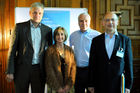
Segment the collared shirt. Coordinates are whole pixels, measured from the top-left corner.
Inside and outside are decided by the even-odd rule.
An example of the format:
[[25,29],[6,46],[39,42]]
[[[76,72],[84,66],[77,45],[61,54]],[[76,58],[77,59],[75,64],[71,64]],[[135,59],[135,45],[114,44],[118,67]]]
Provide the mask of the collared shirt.
[[32,65],[37,64],[39,64],[39,54],[41,42],[41,29],[40,28],[41,24],[40,23],[38,27],[35,27],[31,21],[30,20],[31,30],[32,43],[34,51],[32,62]]
[[87,30],[88,31],[82,32],[79,30],[72,33],[70,37],[70,45],[74,50],[74,51],[76,58],[76,62],[78,67],[87,67],[89,63],[89,56],[90,48],[92,41],[92,39],[100,34],[101,33],[95,30],[89,29]]
[[109,59],[110,59],[113,51],[115,40],[115,35],[119,35],[118,34],[117,30],[116,32],[115,30],[115,34],[113,34],[112,38],[110,38],[110,34],[107,34],[105,31],[105,43],[106,49]]

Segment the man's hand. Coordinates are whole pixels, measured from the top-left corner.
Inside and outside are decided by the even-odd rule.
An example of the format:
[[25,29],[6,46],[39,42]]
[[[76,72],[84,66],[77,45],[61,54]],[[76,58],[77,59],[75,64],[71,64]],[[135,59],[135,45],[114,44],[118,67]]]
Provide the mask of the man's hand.
[[125,88],[125,93],[130,93],[130,89]]
[[12,74],[7,74],[6,77],[6,79],[8,82],[12,82],[14,78],[14,75]]
[[88,90],[92,93],[94,93],[94,87],[88,87]]

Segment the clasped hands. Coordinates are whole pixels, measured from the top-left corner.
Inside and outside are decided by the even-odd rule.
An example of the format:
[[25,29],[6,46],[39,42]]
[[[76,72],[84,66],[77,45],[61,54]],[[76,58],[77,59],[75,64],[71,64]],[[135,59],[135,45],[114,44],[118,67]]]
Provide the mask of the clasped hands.
[[64,88],[58,88],[60,89],[56,92],[61,93],[65,93],[69,92],[70,88],[67,84]]

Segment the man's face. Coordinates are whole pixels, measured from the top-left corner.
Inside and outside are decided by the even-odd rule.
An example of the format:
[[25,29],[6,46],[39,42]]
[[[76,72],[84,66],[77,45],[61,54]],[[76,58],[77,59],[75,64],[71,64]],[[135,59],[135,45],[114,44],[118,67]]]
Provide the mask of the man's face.
[[88,29],[90,25],[90,20],[89,16],[84,15],[80,15],[79,20],[78,19],[80,30],[84,32],[84,31]]
[[105,31],[108,33],[114,33],[117,28],[118,23],[118,19],[116,15],[117,14],[109,13],[107,14],[106,14],[104,19],[103,22],[103,26],[105,27]]
[[40,23],[42,19],[44,10],[40,7],[34,7],[30,10],[29,14],[30,12],[30,18],[33,22],[38,23]]

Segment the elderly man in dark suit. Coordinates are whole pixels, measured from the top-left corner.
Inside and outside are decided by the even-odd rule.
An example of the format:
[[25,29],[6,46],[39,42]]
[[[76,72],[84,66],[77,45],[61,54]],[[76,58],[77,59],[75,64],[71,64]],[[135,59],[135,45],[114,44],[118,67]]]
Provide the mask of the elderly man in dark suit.
[[132,86],[133,78],[133,65],[131,44],[131,40],[126,36],[118,32],[117,33],[118,17],[115,13],[116,12],[108,12],[105,16],[103,20],[103,24],[105,32],[105,33],[102,34],[93,39],[92,42],[90,53],[89,66],[89,87],[88,89],[93,93],[94,93],[95,90],[95,93],[121,93],[121,76],[123,72],[125,76],[125,93],[130,93],[130,90]]
[[29,14],[30,14],[30,20],[26,22],[16,24],[15,30],[13,32],[10,49],[9,50],[8,63],[6,79],[10,82],[10,81],[14,80],[15,88],[16,93],[28,93],[29,84],[31,84],[32,93],[44,93],[45,83],[45,79],[44,56],[45,50],[48,46],[52,44],[52,30],[50,27],[43,25],[45,24],[40,23],[43,16],[44,8],[43,4],[39,3],[40,2],[36,2],[31,5],[31,6]]

